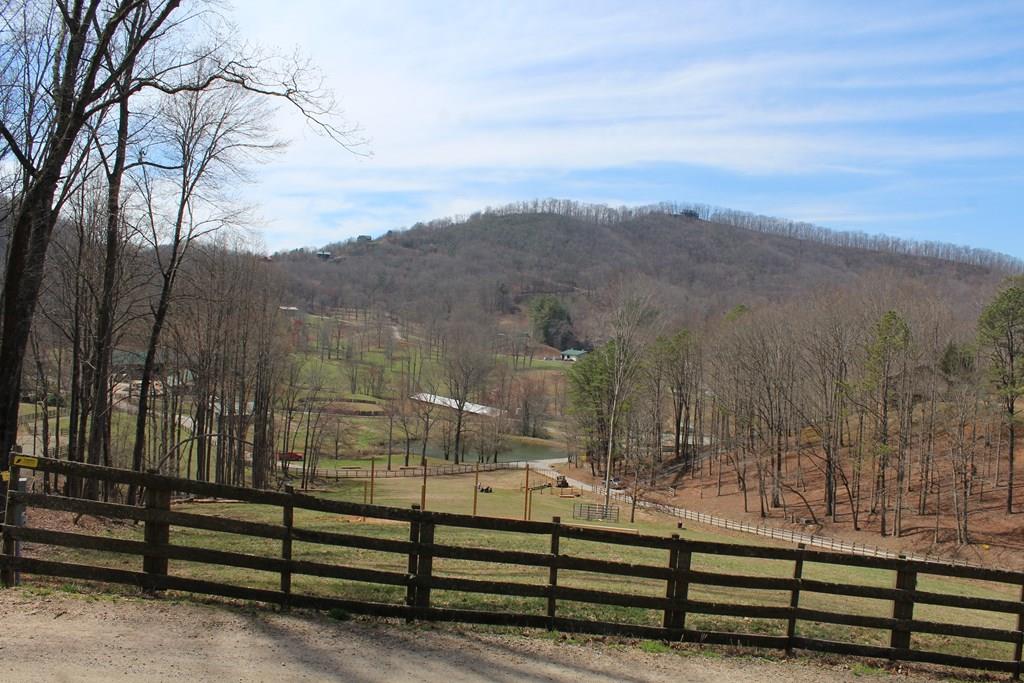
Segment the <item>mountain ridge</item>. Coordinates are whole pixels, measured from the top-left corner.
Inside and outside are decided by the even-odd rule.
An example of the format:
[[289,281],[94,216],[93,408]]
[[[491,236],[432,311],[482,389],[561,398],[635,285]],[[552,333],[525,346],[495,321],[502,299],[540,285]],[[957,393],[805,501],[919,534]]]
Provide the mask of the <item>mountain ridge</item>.
[[[973,299],[1022,267],[1016,259],[1002,254],[929,242],[916,243],[877,236],[858,237],[852,233],[815,232],[816,226],[783,221],[736,212],[729,223],[708,219],[728,215],[722,210],[660,206],[622,209],[572,203],[549,206],[542,203],[485,210],[459,219],[442,219],[373,238],[326,245],[327,261],[304,249],[273,255],[287,274],[290,294],[307,306],[381,306],[418,317],[441,314],[473,298],[484,308],[502,312],[534,293],[551,292],[571,296],[591,292],[623,277],[647,279],[666,301],[703,316],[741,304],[781,301],[823,287],[840,289],[868,276],[908,278],[947,296]],[[861,245],[891,245],[887,250]],[[923,253],[907,253],[918,246]]]

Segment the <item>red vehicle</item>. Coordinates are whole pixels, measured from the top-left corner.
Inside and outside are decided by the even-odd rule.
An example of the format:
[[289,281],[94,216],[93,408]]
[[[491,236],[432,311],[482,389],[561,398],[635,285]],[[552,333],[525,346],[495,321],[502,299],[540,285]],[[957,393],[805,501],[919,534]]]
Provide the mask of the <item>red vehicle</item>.
[[295,452],[281,452],[277,454],[277,460],[280,462],[290,462],[303,461],[305,456],[301,453]]

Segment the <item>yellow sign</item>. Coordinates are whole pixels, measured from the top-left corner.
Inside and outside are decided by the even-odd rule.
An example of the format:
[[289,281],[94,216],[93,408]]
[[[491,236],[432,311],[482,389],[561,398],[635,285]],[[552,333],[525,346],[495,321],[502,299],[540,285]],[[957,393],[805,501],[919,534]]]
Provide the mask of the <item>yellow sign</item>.
[[5,481],[9,481],[10,477],[10,472],[8,471],[2,471],[4,472],[0,472],[0,480]]
[[16,455],[13,460],[14,465],[33,469],[37,467],[38,463],[38,458],[30,456]]

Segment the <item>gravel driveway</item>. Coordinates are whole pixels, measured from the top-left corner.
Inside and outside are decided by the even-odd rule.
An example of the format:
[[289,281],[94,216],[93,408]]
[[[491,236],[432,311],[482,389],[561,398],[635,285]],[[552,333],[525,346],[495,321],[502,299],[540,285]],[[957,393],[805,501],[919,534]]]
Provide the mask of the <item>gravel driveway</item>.
[[0,679],[44,681],[304,681],[439,681],[446,683],[477,681],[582,681],[588,683],[656,681],[691,683],[718,681],[741,683],[927,680],[920,675],[904,676],[818,662],[777,661],[722,654],[721,650],[685,646],[671,652],[649,653],[634,645],[596,641],[581,643],[558,639],[480,631],[464,626],[413,626],[376,620],[336,621],[316,612],[281,613],[262,608],[245,608],[166,599],[154,600],[108,596],[40,595],[17,589],[0,592],[0,622],[5,632],[0,640]]

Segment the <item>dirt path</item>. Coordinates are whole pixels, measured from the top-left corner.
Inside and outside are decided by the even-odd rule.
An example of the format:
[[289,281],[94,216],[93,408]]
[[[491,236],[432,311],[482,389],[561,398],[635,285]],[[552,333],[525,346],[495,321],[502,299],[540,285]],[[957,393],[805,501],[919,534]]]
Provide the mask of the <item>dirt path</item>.
[[638,647],[599,643],[574,644],[541,638],[476,631],[469,627],[406,625],[374,620],[337,621],[317,613],[279,613],[266,609],[247,609],[184,601],[32,594],[18,589],[0,592],[0,620],[5,630],[0,642],[3,680],[70,681],[352,681],[441,681],[449,683],[476,681],[586,681],[590,683],[665,681],[745,683],[927,680],[885,673],[869,674],[847,667],[720,655],[721,651],[688,647],[668,653],[645,653]]

